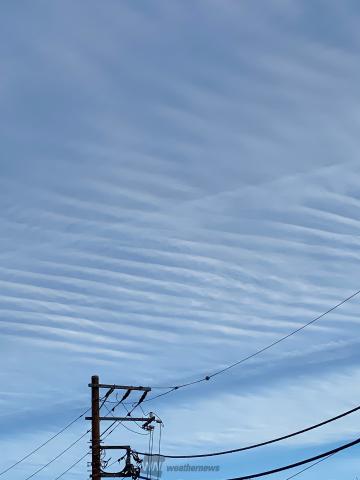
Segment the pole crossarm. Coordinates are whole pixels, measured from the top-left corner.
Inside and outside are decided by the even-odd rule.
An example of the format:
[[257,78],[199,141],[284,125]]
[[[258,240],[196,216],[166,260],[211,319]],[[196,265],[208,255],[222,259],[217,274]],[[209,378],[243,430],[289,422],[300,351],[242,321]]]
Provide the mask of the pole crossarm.
[[129,472],[129,474],[119,473],[101,472],[101,477],[105,477],[120,478],[124,478],[129,477],[133,478],[133,474]]
[[100,448],[102,450],[131,450],[131,447],[128,445],[101,445]]
[[[142,422],[146,422],[151,423],[149,422],[155,421],[155,417],[128,417],[130,416],[122,417],[116,417],[110,416],[112,417],[99,417],[100,422],[101,421],[118,421],[123,422],[127,421]],[[91,420],[94,418],[92,417],[85,417],[86,420]]]
[[135,386],[116,385],[114,384],[101,384],[97,385],[93,383],[89,383],[88,385],[90,388],[95,387],[115,390],[116,389],[127,390],[131,390],[149,392],[151,391],[151,387]]

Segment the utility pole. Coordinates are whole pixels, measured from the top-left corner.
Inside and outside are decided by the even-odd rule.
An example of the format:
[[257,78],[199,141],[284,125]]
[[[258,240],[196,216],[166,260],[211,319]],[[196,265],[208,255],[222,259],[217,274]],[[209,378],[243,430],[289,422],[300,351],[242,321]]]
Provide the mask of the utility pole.
[[101,471],[100,430],[100,422],[99,387],[99,377],[95,374],[91,379],[91,393],[92,409],[91,407],[92,415],[92,433],[91,437],[92,449],[92,480],[101,480]]
[[[100,384],[98,375],[93,375],[89,386],[91,389],[91,407],[92,417],[85,417],[86,420],[91,420],[92,428],[91,442],[92,458],[92,472],[91,476],[92,480],[100,480],[105,477],[120,478],[130,477],[135,480],[140,476],[140,469],[139,465],[141,462],[136,453],[132,451],[130,445],[101,445],[101,430],[100,425],[101,421],[124,422],[143,422],[142,428],[149,430],[155,428],[150,424],[153,422],[161,423],[153,414],[149,414],[149,417],[131,417],[132,410],[124,417],[115,417],[111,412],[111,416],[100,416],[100,411],[101,407],[108,397],[116,390],[127,390],[118,404],[119,405],[135,390],[143,393],[133,409],[138,405],[143,402],[147,394],[151,391],[150,387],[105,384]],[[102,470],[101,451],[110,449],[113,450],[126,450],[126,455],[125,466],[120,472],[106,472]],[[106,394],[101,398],[102,402],[100,406],[100,389],[107,389]],[[132,459],[136,462],[138,466],[133,466]]]

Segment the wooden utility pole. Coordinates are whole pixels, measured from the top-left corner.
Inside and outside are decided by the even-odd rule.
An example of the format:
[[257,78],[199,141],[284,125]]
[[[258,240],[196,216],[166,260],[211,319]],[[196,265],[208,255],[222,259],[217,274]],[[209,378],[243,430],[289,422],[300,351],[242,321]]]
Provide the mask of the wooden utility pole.
[[[140,467],[132,465],[132,458],[139,464],[140,462],[135,452],[132,452],[131,447],[127,445],[101,445],[100,421],[125,422],[131,421],[143,423],[142,427],[147,430],[155,428],[149,424],[153,422],[159,422],[153,414],[149,414],[149,417],[132,417],[130,411],[126,417],[115,417],[111,412],[109,416],[100,416],[100,410],[103,404],[114,390],[126,390],[126,393],[118,403],[118,405],[129,396],[132,391],[140,391],[142,394],[135,407],[140,404],[151,390],[150,387],[100,384],[98,375],[93,375],[89,386],[91,389],[91,398],[92,404],[91,409],[92,413],[91,417],[85,417],[86,420],[91,420],[92,428],[91,442],[92,458],[92,480],[100,480],[104,477],[131,478],[136,479],[140,474]],[[126,450],[126,456],[125,466],[121,471],[113,473],[102,471],[101,452],[108,449],[115,450]],[[100,389],[108,389],[107,393],[101,398],[102,401],[100,406]],[[116,407],[111,410],[114,411]]]
[[91,384],[92,414],[92,480],[101,480],[101,471],[100,430],[100,418],[99,395],[99,377],[95,374],[91,379]]

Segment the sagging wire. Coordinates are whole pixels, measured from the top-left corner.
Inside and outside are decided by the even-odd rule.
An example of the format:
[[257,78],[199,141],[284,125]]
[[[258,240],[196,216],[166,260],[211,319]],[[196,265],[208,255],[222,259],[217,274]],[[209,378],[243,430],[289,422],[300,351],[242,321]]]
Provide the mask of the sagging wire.
[[[140,435],[148,435],[148,433],[138,432],[125,425],[123,422],[120,422],[116,425],[118,426],[120,425],[127,430],[133,433]],[[112,410],[109,409],[105,403],[105,407],[109,414],[109,415],[114,416]],[[127,412],[129,412],[128,411],[124,405],[122,403],[122,405]],[[136,422],[135,422],[138,427],[141,428],[141,426]],[[115,428],[110,432],[112,433],[115,429]],[[114,424],[115,423],[111,424],[114,425]],[[105,432],[107,431],[106,429]]]

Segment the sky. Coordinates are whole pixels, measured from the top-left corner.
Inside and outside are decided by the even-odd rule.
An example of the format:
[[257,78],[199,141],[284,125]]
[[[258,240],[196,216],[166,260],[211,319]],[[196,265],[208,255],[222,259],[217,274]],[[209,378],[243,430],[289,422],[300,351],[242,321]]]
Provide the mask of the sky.
[[[45,1],[1,3],[0,28],[0,233],[0,471],[11,465],[88,408],[90,399],[89,380],[96,373],[104,383],[163,386],[191,381],[229,365],[298,328],[359,289],[360,123],[359,2],[348,0],[259,0]],[[359,403],[360,367],[359,360],[360,298],[355,298],[308,328],[255,358],[207,382],[184,389],[144,405],[145,412],[154,411],[164,421],[161,448],[163,454],[200,453],[239,447],[299,430],[354,407]],[[166,466],[188,463],[167,461],[161,478],[167,480],[228,478],[270,469],[330,450],[359,436],[359,413],[277,445],[190,464],[219,465],[218,473],[199,474],[166,472]],[[81,419],[53,441],[1,477],[5,480],[25,479],[79,437],[89,426]],[[360,474],[359,447],[354,447],[301,474],[303,480],[355,480]],[[53,480],[88,450],[87,436],[34,478]],[[119,427],[109,439],[114,443],[130,443],[135,449],[146,450],[149,439]],[[61,478],[87,478],[87,458]],[[268,477],[283,480],[298,470]]]

